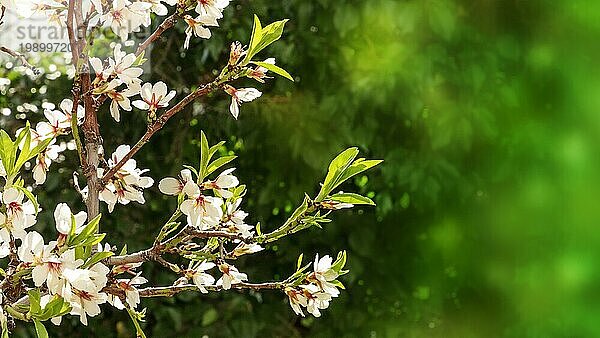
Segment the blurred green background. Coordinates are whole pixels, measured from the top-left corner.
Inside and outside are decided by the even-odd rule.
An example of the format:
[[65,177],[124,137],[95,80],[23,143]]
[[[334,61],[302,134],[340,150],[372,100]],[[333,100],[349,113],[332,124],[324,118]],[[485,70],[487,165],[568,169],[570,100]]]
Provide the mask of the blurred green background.
[[[319,319],[295,317],[281,293],[184,294],[174,299],[142,301],[149,310],[146,331],[150,337],[499,337],[600,337],[600,291],[599,166],[600,96],[600,3],[592,1],[493,0],[349,1],[333,0],[233,1],[210,41],[193,40],[191,49],[184,53],[182,28],[165,35],[151,54],[152,71],[146,80],[163,80],[183,95],[184,89],[208,79],[225,62],[231,40],[248,41],[254,12],[265,22],[291,18],[283,38],[261,55],[272,56],[296,77],[296,84],[280,79],[269,81],[260,100],[243,106],[239,122],[229,116],[227,96],[219,92],[177,116],[135,159],[157,179],[178,173],[182,164],[197,164],[199,131],[204,129],[212,143],[227,139],[227,150],[238,154],[237,173],[250,189],[245,205],[252,223],[261,221],[264,229],[275,229],[307,193],[314,194],[330,160],[347,146],[358,145],[367,157],[385,159],[385,164],[343,188],[371,195],[379,206],[340,213],[326,229],[303,232],[239,263],[253,281],[283,278],[293,272],[297,255],[332,254],[348,248],[350,274],[343,279],[348,289]],[[175,201],[164,199],[155,187],[145,193],[149,204],[118,207],[102,227],[111,232],[110,243],[135,249],[147,247]],[[0,107],[11,107],[11,116],[1,117],[2,128],[14,129],[24,123],[13,116],[41,118],[41,112],[28,112],[20,103],[59,102],[70,93],[67,78],[33,80],[2,68],[0,75],[13,81],[0,97]],[[135,333],[126,315],[104,307],[105,314],[83,329],[74,319],[50,335],[76,337],[130,337]],[[132,144],[144,131],[145,117],[139,112],[122,114],[123,123],[116,125],[104,111],[101,118],[107,153],[123,142]],[[50,212],[58,200],[79,203],[71,188],[64,184],[72,175],[67,170],[50,177],[39,200]],[[173,277],[152,266],[145,271],[148,278],[168,285]],[[39,223],[38,230],[54,231],[49,211]],[[53,168],[69,166],[76,160],[71,153],[64,163]],[[19,331],[22,336],[33,334],[31,329]]]

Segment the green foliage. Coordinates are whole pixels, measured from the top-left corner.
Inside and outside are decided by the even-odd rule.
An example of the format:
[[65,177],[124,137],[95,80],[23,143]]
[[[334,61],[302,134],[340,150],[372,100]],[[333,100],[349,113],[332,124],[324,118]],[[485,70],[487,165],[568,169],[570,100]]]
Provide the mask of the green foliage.
[[288,20],[283,20],[275,22],[264,27],[262,26],[258,16],[254,15],[254,25],[252,31],[251,39],[248,48],[247,53],[242,65],[247,65],[251,61],[254,56],[274,42],[280,39],[283,33],[284,27]]
[[48,140],[42,141],[34,147],[31,146],[31,136],[29,123],[19,133],[14,142],[5,130],[0,130],[0,158],[7,174],[9,178],[14,179],[15,175],[20,172],[22,167],[26,162],[35,157],[47,147],[52,140]]
[[27,317],[32,319],[34,323],[36,333],[39,338],[48,338],[48,332],[42,322],[50,320],[52,318],[62,316],[69,313],[71,310],[69,303],[64,301],[63,298],[57,295],[53,296],[43,308],[40,303],[41,302],[41,298],[39,290],[31,290],[28,292],[29,304],[29,312],[27,313]]
[[381,163],[383,161],[374,160],[356,159],[359,152],[358,148],[350,148],[340,154],[331,162],[327,175],[320,191],[315,200],[319,202],[326,198],[332,191],[350,178],[375,166]]

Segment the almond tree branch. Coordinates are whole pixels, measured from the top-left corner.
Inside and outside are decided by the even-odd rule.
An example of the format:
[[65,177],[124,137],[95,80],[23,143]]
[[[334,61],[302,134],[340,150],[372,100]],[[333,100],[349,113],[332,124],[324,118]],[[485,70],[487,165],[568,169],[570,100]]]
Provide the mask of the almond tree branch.
[[135,53],[136,56],[138,56],[143,52],[154,42],[167,30],[173,27],[179,18],[179,14],[175,13],[165,19],[157,29],[142,43],[138,47]]
[[20,61],[23,66],[31,70],[37,75],[39,72],[39,70],[30,64],[27,60],[26,56],[23,54],[3,46],[0,46],[0,51],[5,53],[15,58]]
[[103,186],[117,173],[126,162],[130,159],[149,141],[151,137],[163,127],[169,119],[182,110],[188,105],[198,98],[206,95],[222,87],[222,82],[218,79],[212,82],[201,86],[159,117],[156,121],[149,125],[147,131],[141,138],[122,159],[103,176],[99,183]]
[[204,238],[202,239],[211,238],[219,238],[231,240],[235,240],[247,243],[254,243],[253,238],[244,237],[239,235],[223,231],[202,231],[195,229],[191,227],[187,227],[185,230],[185,234],[191,237],[196,238]]
[[[156,297],[171,297],[182,292],[189,291],[198,291],[198,287],[195,285],[183,285],[179,286],[159,287],[152,287],[141,289],[139,291],[141,297],[145,298]],[[285,284],[281,282],[271,282],[269,283],[259,283],[261,284],[243,283],[233,284],[231,288],[236,289],[264,290],[267,289],[280,290],[284,288]],[[216,292],[224,289],[219,286],[206,286],[207,290]]]
[[77,67],[79,59],[79,54],[77,40],[74,30],[73,26],[75,11],[75,0],[69,0],[67,15],[67,20],[66,24],[71,50],[72,60],[72,64]]
[[[222,238],[232,240],[236,240],[248,243],[254,242],[253,238],[246,238],[242,236],[222,231],[201,231],[188,226],[185,228],[172,238],[163,243],[155,245],[151,248],[127,255],[119,256],[113,256],[106,259],[105,263],[108,265],[121,265],[153,261],[160,261],[161,255],[165,253],[168,248],[172,247],[171,243],[178,243],[183,237],[200,238],[206,239],[211,238]],[[164,261],[159,263],[164,265]]]
[[152,261],[156,260],[159,254],[155,252],[154,248],[150,248],[145,250],[130,254],[121,256],[114,256],[107,258],[105,262],[107,265],[111,265],[115,266],[118,265],[123,265],[137,263]]

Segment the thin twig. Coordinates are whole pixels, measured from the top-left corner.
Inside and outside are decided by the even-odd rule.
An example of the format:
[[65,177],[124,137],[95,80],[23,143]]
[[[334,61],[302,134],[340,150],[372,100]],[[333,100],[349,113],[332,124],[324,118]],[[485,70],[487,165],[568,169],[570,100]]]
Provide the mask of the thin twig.
[[[108,265],[120,265],[144,262],[153,261],[157,261],[164,265],[164,262],[160,261],[162,255],[171,247],[171,243],[179,242],[180,239],[188,236],[194,238],[219,238],[231,240],[237,240],[252,244],[253,239],[230,233],[223,231],[202,231],[194,229],[191,227],[187,227],[176,235],[162,244],[155,245],[151,248],[127,255],[119,256],[113,256],[106,259],[105,263]],[[168,267],[174,270],[169,265]]]
[[143,52],[167,30],[174,26],[179,18],[179,14],[175,13],[165,19],[161,24],[143,43],[139,45],[135,53],[136,56],[138,56]]
[[39,70],[28,62],[26,56],[23,54],[15,51],[9,48],[2,46],[0,46],[0,51],[1,51],[15,58],[21,62],[22,66],[23,66],[33,71],[35,75],[37,75],[41,72]]
[[192,237],[197,238],[220,238],[232,240],[236,240],[241,241],[247,243],[254,243],[255,241],[250,237],[246,237],[239,235],[223,231],[202,231],[195,229],[191,227],[187,227],[185,230],[186,234]]
[[[180,286],[158,287],[143,288],[139,290],[140,296],[144,298],[157,297],[171,297],[179,293],[187,291],[198,291],[198,287],[195,285],[182,285]],[[243,289],[258,290],[273,289],[275,290],[284,288],[284,284],[279,282],[273,282],[269,283],[259,283],[261,284],[243,283],[234,284],[230,286],[234,289]],[[224,289],[220,286],[206,286],[206,289],[210,291],[217,292]]]

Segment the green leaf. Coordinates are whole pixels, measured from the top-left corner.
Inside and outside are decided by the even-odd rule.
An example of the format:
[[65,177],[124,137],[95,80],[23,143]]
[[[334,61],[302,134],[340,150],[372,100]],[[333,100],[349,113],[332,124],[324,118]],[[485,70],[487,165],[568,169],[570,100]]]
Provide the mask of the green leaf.
[[212,158],[217,151],[225,144],[225,141],[222,141],[216,144],[211,147],[210,146],[209,154],[209,158]]
[[41,312],[41,307],[40,303],[41,299],[40,291],[37,289],[33,289],[28,291],[29,301],[30,305],[30,309],[29,312],[33,315],[40,314]]
[[148,59],[145,59],[145,51],[142,51],[142,52],[136,59],[133,64],[133,66],[140,66],[144,64]]
[[331,269],[335,271],[339,274],[340,274],[346,263],[347,258],[346,251],[339,252],[336,260],[332,265]]
[[86,269],[105,259],[114,255],[114,253],[112,252],[105,251],[103,252],[98,252],[92,255],[90,259],[80,268],[85,269]]
[[9,338],[8,322],[8,318],[5,316],[0,316],[0,320],[1,334],[2,332],[1,338]]
[[245,65],[249,63],[255,55],[274,42],[280,39],[283,33],[284,27],[287,21],[287,19],[275,22],[263,28],[256,14],[254,24],[253,31],[250,43],[247,54],[242,64]]
[[344,290],[345,290],[345,286],[339,281],[337,280],[333,280],[335,281],[331,281],[330,283]]
[[384,161],[382,160],[367,160],[361,159],[354,162],[343,174],[339,179],[340,184],[352,177],[369,169],[378,165]]
[[260,42],[258,43],[253,51],[254,55],[261,51],[268,46],[274,42],[280,39],[283,33],[285,25],[289,20],[285,19],[283,20],[277,21],[261,29],[262,34]]
[[345,150],[341,153],[330,163],[326,177],[319,193],[316,199],[317,203],[321,201],[334,189],[339,178],[357,156],[359,152],[358,148],[354,147]]
[[295,271],[299,271],[302,265],[303,258],[303,254],[300,254],[299,258],[298,256],[297,265],[297,270]]
[[106,235],[105,233],[100,233],[102,234],[95,234],[89,237],[84,241],[79,245],[86,246],[93,246],[98,244],[103,241]]
[[270,63],[264,62],[251,62],[270,71],[283,77],[288,79],[293,82],[295,82],[293,78],[287,71],[282,68]]
[[55,294],[52,298],[44,308],[42,314],[35,317],[43,322],[55,317],[58,317],[67,314],[72,309],[69,303],[64,301],[62,297]]
[[201,148],[200,165],[200,169],[198,179],[198,184],[200,184],[204,179],[207,175],[208,165],[210,158],[210,148],[205,134],[202,130],[201,133]]
[[[24,143],[14,168],[14,173],[18,172],[23,164],[30,159],[29,154],[30,156],[31,138],[31,134],[29,130],[29,126],[25,127],[19,135],[15,143],[16,147],[13,149],[17,149],[23,138],[25,139]],[[22,135],[25,133],[23,137]],[[16,158],[16,153],[15,156]]]
[[330,164],[326,178],[316,199],[317,202],[321,202],[332,191],[344,182],[350,178],[383,162],[380,160],[366,160],[363,158],[356,160],[355,159],[359,152],[357,148],[353,147],[346,150],[337,156]]
[[49,139],[42,141],[36,146],[32,149],[30,149],[30,139],[31,137],[29,132],[25,139],[25,143],[16,163],[14,169],[15,174],[20,170],[24,163],[35,157],[45,150],[48,146],[54,139]]
[[[260,20],[257,15],[254,15],[254,21],[252,33],[250,42],[249,47],[249,51],[251,51],[255,49],[262,38],[262,28]],[[248,53],[245,59],[249,61],[252,57],[248,57]]]
[[14,166],[13,162],[11,160],[11,156],[13,152],[15,146],[10,136],[2,129],[0,132],[0,158],[2,161],[4,166],[7,173],[12,173]]
[[258,236],[261,236],[262,234],[261,228],[261,224],[259,221],[256,226],[256,231]]
[[237,158],[237,156],[224,156],[214,161],[208,166],[206,175],[208,176],[209,175],[223,166],[229,163]]
[[328,199],[338,202],[344,203],[348,203],[356,205],[375,205],[375,204],[370,198],[356,194],[352,193],[339,193],[328,197]]
[[174,231],[178,229],[181,224],[180,222],[169,222],[162,227],[161,231],[157,237],[157,241],[160,242],[166,238],[168,236]]
[[36,333],[38,338],[48,338],[48,334],[46,329],[44,325],[39,321],[38,320],[34,320],[34,322]]
[[[101,218],[101,213],[92,220],[86,226],[81,232],[81,233],[73,237],[69,235],[67,239],[67,244],[72,247],[75,246],[82,245],[87,242],[89,243],[95,241],[98,237],[91,236],[98,232],[99,226],[99,222]],[[103,236],[102,234],[97,236]]]

